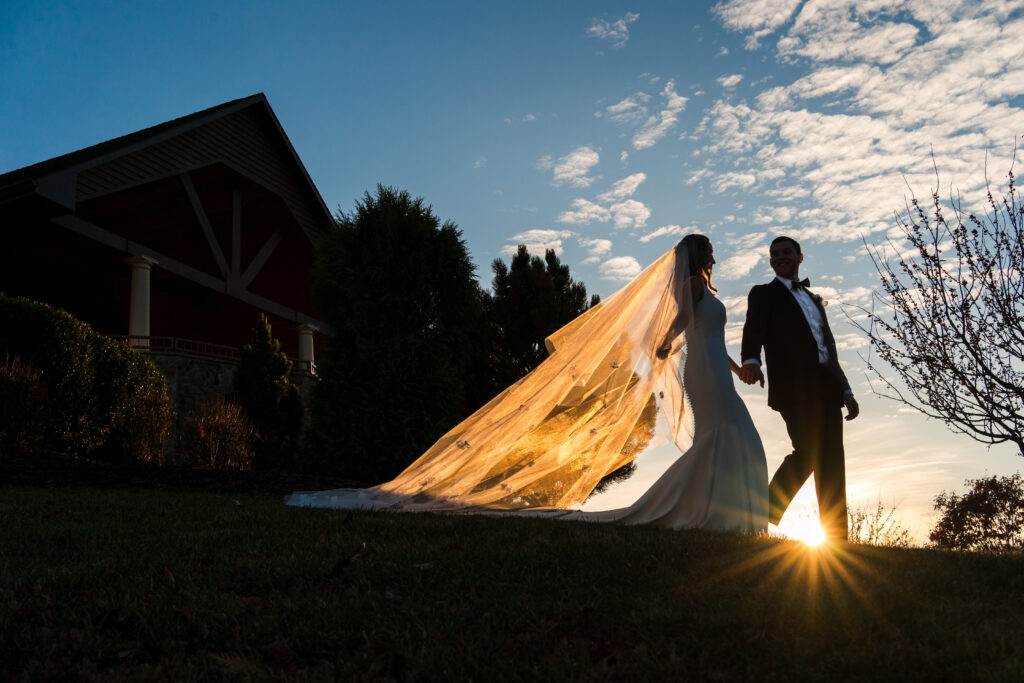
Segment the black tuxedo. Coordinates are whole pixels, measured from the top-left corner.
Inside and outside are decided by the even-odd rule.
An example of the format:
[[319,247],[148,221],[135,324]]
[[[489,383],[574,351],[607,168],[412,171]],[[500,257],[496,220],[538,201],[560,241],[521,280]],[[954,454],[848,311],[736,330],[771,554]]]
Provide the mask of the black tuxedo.
[[774,279],[770,283],[753,287],[749,295],[742,340],[742,360],[759,359],[763,347],[768,385],[768,405],[782,414],[794,447],[775,474],[769,487],[770,521],[776,524],[803,483],[813,472],[822,524],[829,538],[845,539],[847,535],[844,456],[842,438],[842,410],[844,394],[850,386],[838,362],[835,343],[820,299],[812,295],[823,323],[823,335],[829,358],[825,364],[819,362],[818,347],[803,311],[793,295],[781,281]]

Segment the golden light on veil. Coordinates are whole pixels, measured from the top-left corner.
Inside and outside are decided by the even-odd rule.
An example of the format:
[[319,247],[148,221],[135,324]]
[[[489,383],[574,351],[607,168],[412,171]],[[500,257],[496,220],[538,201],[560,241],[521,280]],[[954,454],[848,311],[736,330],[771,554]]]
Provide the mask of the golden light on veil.
[[532,508],[569,508],[583,503],[602,478],[638,457],[650,442],[654,415],[659,409],[668,422],[668,436],[683,453],[692,443],[691,415],[678,369],[684,348],[677,348],[666,358],[659,358],[656,352],[672,322],[680,316],[680,306],[693,305],[676,291],[686,279],[688,267],[673,247],[626,286],[546,339],[549,356],[543,363],[447,433],[395,479],[362,492],[375,506],[396,506],[409,510],[437,510],[472,507],[502,510]]

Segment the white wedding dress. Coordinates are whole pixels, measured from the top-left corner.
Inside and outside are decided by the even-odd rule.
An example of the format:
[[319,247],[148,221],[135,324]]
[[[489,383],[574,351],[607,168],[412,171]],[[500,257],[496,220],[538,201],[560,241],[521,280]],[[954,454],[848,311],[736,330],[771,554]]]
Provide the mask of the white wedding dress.
[[684,386],[700,388],[688,394],[694,424],[693,443],[636,502],[626,508],[598,511],[565,511],[559,518],[663,527],[674,529],[692,528],[719,531],[761,532],[767,530],[768,502],[767,462],[761,440],[743,401],[735,390],[724,338],[726,311],[724,304],[707,290],[694,309],[694,320],[685,330],[687,349],[682,365]]
[[[723,303],[705,289],[705,294],[694,308],[692,321],[685,331],[686,353],[682,355],[683,386],[690,388],[688,396],[693,424],[693,442],[640,498],[630,506],[613,510],[587,511],[576,509],[536,508],[517,510],[493,510],[471,507],[462,511],[486,514],[554,517],[559,519],[655,526],[675,529],[692,528],[719,531],[761,532],[767,529],[768,501],[767,465],[762,443],[744,403],[735,390],[724,339],[726,312]],[[332,491],[295,493],[286,499],[288,505],[352,509],[417,509],[414,498],[396,496],[391,500],[369,490],[341,489]],[[659,410],[666,408],[659,400]]]

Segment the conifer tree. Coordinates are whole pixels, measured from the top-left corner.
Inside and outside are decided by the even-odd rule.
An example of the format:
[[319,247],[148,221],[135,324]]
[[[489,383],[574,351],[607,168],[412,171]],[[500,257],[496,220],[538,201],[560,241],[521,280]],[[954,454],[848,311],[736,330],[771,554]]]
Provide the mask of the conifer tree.
[[255,451],[255,468],[260,469],[288,466],[293,461],[297,435],[301,426],[302,406],[297,387],[289,382],[292,363],[282,351],[280,341],[274,338],[267,318],[261,313],[252,334],[252,342],[240,348],[240,363],[233,379],[234,399],[242,406],[257,432]]

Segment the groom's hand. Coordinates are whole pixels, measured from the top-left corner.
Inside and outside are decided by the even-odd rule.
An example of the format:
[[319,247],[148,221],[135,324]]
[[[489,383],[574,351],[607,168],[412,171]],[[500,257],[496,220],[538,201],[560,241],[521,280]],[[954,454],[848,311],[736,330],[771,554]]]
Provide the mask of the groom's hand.
[[741,380],[746,384],[751,385],[758,381],[763,389],[764,386],[764,376],[759,366],[752,363],[748,363],[741,366],[738,374]]
[[848,421],[855,419],[859,414],[859,405],[851,393],[844,396],[844,403],[848,413],[845,418]]

